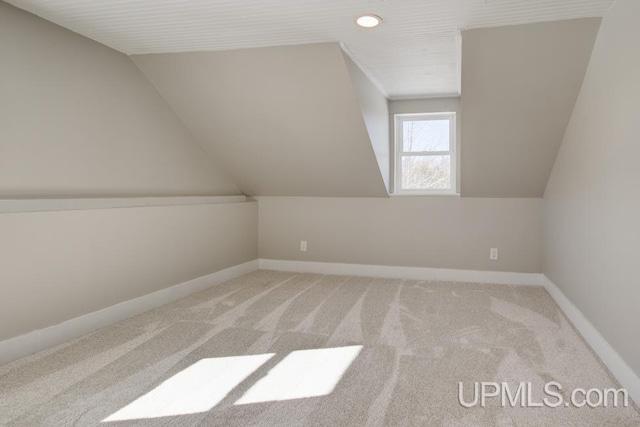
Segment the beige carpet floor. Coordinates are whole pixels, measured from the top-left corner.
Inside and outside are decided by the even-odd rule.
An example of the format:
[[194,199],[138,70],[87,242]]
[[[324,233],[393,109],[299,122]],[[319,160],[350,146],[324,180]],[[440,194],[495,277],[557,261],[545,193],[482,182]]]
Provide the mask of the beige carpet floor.
[[458,382],[462,380],[470,393],[474,381],[532,382],[534,401],[540,401],[542,384],[551,380],[562,384],[565,396],[574,388],[609,388],[618,386],[542,287],[530,287],[347,277],[258,271],[62,345],[0,367],[0,426],[92,426],[97,425],[186,426],[363,426],[367,425],[436,426],[640,426],[638,408],[500,408],[498,399],[490,399],[485,407],[465,408],[458,403]]

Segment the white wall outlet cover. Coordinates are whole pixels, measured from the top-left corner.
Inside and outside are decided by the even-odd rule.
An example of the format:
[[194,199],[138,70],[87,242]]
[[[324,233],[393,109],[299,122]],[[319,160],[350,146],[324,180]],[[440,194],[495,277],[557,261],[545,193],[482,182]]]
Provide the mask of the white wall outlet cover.
[[300,251],[307,251],[307,241],[300,241]]
[[493,260],[497,260],[498,258],[498,249],[496,248],[491,248],[490,251],[490,259]]

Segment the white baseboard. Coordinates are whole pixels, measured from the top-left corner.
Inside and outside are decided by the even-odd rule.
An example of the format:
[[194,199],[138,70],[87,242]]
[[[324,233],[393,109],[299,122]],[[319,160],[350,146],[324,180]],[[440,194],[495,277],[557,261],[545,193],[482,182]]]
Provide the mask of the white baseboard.
[[421,280],[433,280],[467,282],[520,285],[542,285],[542,275],[537,273],[524,273],[466,270],[433,268],[386,266],[353,264],[297,261],[259,259],[260,269],[276,270],[292,272],[304,272],[324,274],[390,278],[399,278]]
[[259,268],[259,260],[254,260],[184,282],[159,291],[130,300],[69,320],[65,322],[0,342],[0,365],[25,356],[49,348],[139,314],[174,301],[253,271]]
[[555,284],[542,274],[464,270],[412,267],[403,267],[313,262],[261,259],[251,261],[172,286],[168,288],[51,326],[0,342],[0,365],[25,356],[46,349],[155,308],[256,270],[260,269],[327,274],[424,280],[461,281],[467,282],[521,285],[543,285],[591,347],[636,403],[640,405],[640,378],[626,363],[615,350],[580,311]]
[[555,301],[598,356],[618,381],[628,392],[631,399],[640,405],[640,378],[624,361],[615,350],[579,310],[563,293],[559,288],[544,275],[535,273],[522,273],[464,270],[431,268],[386,266],[296,261],[259,259],[260,269],[327,274],[391,278],[400,278],[420,280],[435,280],[520,285],[543,285]]
[[626,363],[616,351],[582,313],[564,294],[550,279],[543,275],[543,283],[546,289],[590,346],[622,386],[628,391],[630,397],[640,406],[640,378]]

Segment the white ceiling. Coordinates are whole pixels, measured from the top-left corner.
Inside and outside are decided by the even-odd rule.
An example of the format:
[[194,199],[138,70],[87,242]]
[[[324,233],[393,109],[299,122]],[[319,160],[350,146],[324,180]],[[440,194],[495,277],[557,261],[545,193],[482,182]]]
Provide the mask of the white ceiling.
[[[458,33],[460,29],[500,26],[526,23],[602,16],[616,0],[189,0],[7,0],[12,4],[127,54],[227,50],[244,48],[338,41],[387,95],[393,98],[458,94],[460,90]],[[356,28],[352,20],[362,13],[375,13],[384,18],[384,25],[372,30]]]

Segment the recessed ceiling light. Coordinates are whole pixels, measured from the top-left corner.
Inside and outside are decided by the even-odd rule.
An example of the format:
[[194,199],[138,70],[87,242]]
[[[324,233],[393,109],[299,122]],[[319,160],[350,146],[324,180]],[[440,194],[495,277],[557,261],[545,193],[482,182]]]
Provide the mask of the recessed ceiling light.
[[377,26],[382,23],[382,20],[379,16],[371,14],[367,14],[365,15],[359,16],[356,20],[356,24],[360,26],[361,27],[368,28],[372,28]]

